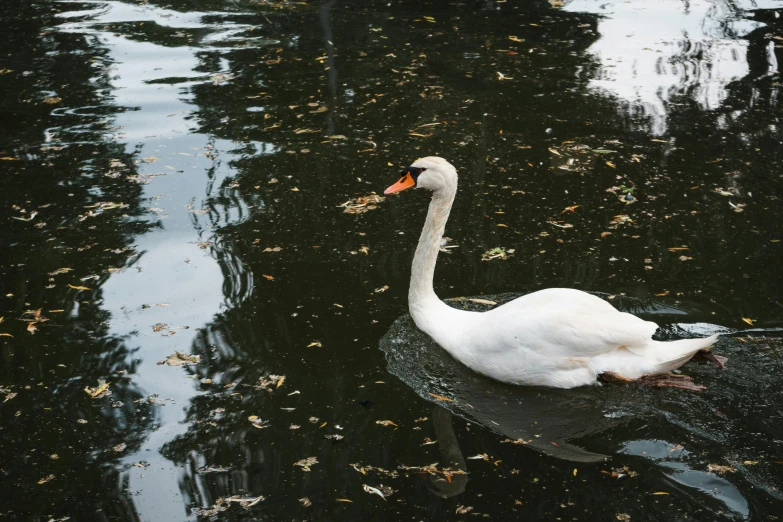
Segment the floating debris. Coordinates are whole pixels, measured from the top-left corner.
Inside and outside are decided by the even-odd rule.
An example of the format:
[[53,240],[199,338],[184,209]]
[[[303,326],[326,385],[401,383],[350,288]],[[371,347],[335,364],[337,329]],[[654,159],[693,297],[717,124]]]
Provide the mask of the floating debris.
[[[447,397],[432,393],[429,393],[429,395],[438,400],[443,401],[449,402],[453,402],[453,399],[451,399]],[[497,303],[492,303],[495,304]]]
[[385,197],[382,197],[375,194],[370,195],[357,197],[358,198],[353,198],[346,202],[337,206],[344,208],[344,213],[355,214],[360,214],[371,210],[378,209],[377,205],[385,200]]
[[260,376],[257,384],[252,386],[255,390],[264,390],[270,393],[281,386],[286,378],[284,375],[275,375],[271,374],[267,376]]
[[294,466],[298,466],[302,468],[303,471],[308,472],[312,470],[309,467],[319,463],[316,457],[307,457],[309,458],[302,459],[294,463]]
[[100,380],[98,381],[99,385],[95,388],[85,387],[84,390],[92,399],[100,398],[109,396],[113,393],[109,389],[110,383]]
[[169,366],[174,366],[189,365],[198,364],[200,361],[200,356],[197,355],[185,354],[178,352],[174,352],[176,353],[170,355],[164,360],[157,363],[159,365],[165,364]]
[[513,249],[506,250],[504,247],[497,247],[487,251],[482,254],[481,261],[488,261],[496,259],[500,259],[504,260],[512,256],[515,250]]
[[366,484],[363,484],[362,487],[364,491],[368,493],[373,494],[380,496],[383,500],[386,500],[384,493],[380,490],[374,487],[370,486]]
[[721,474],[726,473],[733,473],[737,472],[737,469],[730,465],[726,465],[708,464],[708,471],[717,473]]
[[225,468],[222,466],[204,466],[198,469],[197,468],[197,473],[201,475],[209,474],[214,473],[224,473],[228,472],[233,468]]
[[260,419],[257,415],[252,415],[248,417],[248,419],[254,428],[261,429],[263,429],[269,427],[269,421],[265,421]]

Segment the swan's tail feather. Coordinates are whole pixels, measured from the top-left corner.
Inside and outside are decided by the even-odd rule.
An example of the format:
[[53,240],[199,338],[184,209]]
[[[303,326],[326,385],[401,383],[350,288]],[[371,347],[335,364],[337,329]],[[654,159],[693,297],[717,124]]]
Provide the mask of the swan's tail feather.
[[635,354],[646,358],[651,362],[661,364],[665,371],[670,371],[680,366],[686,362],[698,352],[702,350],[708,351],[716,341],[719,334],[716,334],[709,337],[703,338],[695,338],[664,342],[660,341],[652,341],[644,346],[632,347],[626,347],[629,351]]

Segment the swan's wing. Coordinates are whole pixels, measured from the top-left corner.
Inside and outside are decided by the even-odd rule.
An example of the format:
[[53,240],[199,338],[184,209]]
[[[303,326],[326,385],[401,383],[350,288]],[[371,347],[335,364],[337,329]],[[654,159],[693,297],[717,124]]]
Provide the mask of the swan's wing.
[[559,310],[544,309],[521,314],[519,310],[510,309],[493,317],[489,326],[503,339],[508,347],[524,347],[545,357],[576,358],[592,357],[613,351],[622,346],[629,347],[646,345],[657,328],[657,324],[643,320],[631,314],[620,312],[615,309],[590,311],[569,309]]
[[565,316],[560,319],[561,326],[552,330],[544,335],[553,343],[574,352],[573,357],[583,356],[590,357],[613,351],[621,347],[647,346],[658,327],[656,323],[644,320],[628,313],[613,310],[590,313],[583,313]]

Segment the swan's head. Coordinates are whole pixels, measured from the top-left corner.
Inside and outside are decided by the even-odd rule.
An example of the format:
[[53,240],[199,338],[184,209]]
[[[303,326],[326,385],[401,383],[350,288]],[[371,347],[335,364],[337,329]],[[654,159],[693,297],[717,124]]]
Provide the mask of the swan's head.
[[419,159],[412,163],[411,166],[403,170],[399,181],[385,190],[384,194],[393,194],[412,187],[419,188],[424,188],[436,192],[444,190],[455,190],[458,176],[455,168],[447,161],[439,157],[432,156]]

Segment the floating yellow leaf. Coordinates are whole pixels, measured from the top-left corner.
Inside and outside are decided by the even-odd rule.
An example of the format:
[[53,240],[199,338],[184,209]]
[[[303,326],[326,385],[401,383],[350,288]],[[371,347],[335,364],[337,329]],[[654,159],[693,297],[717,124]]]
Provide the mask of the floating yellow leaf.
[[353,503],[354,502],[348,499],[342,498],[337,498],[336,501],[341,502]]
[[97,398],[103,394],[108,390],[110,383],[106,382],[99,381],[99,386],[96,388],[85,387],[84,390],[93,399]]
[[431,393],[429,393],[429,395],[438,400],[449,402],[451,402],[454,400],[437,394]]
[[37,482],[39,485],[44,484],[55,478],[55,475],[51,474],[53,475],[49,475],[41,479]]
[[606,161],[605,164],[612,168],[616,168],[616,167],[612,162],[608,161]]
[[574,468],[573,471],[573,476],[577,476],[577,472],[578,472],[577,468]]
[[81,286],[77,286],[69,284],[67,286],[73,289],[79,290],[82,291],[91,291],[91,289],[87,287]]
[[752,319],[744,317],[740,318],[746,323],[752,326],[753,326],[754,322]]
[[659,492],[654,492],[653,495],[669,495],[669,493],[668,492],[658,491]]

